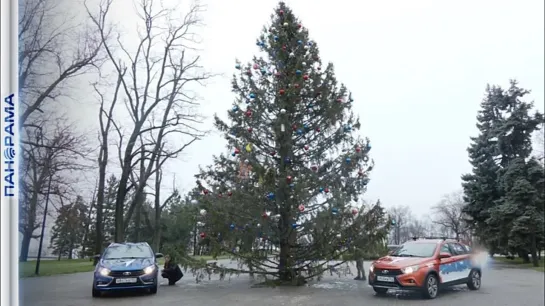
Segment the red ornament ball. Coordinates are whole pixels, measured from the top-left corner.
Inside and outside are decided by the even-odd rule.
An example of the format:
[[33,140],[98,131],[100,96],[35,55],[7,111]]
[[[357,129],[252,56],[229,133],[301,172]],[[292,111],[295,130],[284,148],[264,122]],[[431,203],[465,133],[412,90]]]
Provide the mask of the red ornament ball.
[[281,16],[285,15],[284,14],[284,11],[283,10],[279,10],[278,14]]
[[356,152],[359,152],[357,153],[361,152],[361,147],[357,146],[359,147],[356,147]]
[[276,152],[274,151],[273,150],[270,154],[272,155],[270,156],[275,156]]
[[229,190],[228,195],[229,197],[233,195],[234,194],[230,191]]
[[326,192],[324,193],[329,193],[330,190],[327,188],[326,187],[324,191]]
[[287,183],[291,183],[292,181],[292,177],[290,176],[288,176],[286,177]]
[[245,114],[247,117],[251,117],[252,115],[252,111],[249,109],[248,109]]
[[249,130],[247,131],[251,133],[253,130],[254,129],[250,127],[246,130]]
[[240,152],[241,151],[237,148],[235,148],[234,152],[235,154],[239,154]]
[[308,80],[309,78],[309,76],[308,75],[304,75],[303,78],[304,80]]
[[206,233],[202,232],[201,231],[200,236],[203,240],[206,236]]
[[285,90],[283,89],[282,88],[279,92],[280,95],[284,95],[285,94]]
[[305,210],[305,206],[302,204],[301,203],[298,207],[299,211],[302,212]]
[[278,79],[279,78],[281,77],[281,74],[278,72],[276,72],[275,75]]

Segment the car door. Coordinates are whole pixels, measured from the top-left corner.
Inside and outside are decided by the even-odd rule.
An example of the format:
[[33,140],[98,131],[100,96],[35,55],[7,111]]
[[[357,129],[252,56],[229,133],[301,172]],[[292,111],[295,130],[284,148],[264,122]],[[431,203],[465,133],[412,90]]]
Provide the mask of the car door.
[[453,262],[454,266],[452,276],[452,280],[461,280],[466,279],[469,275],[471,267],[470,255],[465,247],[458,243],[449,243],[450,248],[454,254],[453,258],[454,258]]
[[440,254],[448,254],[452,257],[444,258],[440,258],[439,269],[439,274],[442,283],[450,282],[455,280],[455,276],[451,273],[454,272],[456,259],[452,251],[447,243],[442,243],[440,250]]

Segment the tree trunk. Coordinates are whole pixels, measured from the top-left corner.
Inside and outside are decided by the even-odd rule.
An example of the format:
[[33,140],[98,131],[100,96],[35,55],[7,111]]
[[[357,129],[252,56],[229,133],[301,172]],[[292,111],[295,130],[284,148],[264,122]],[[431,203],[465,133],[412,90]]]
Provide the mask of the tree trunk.
[[62,250],[63,249],[59,249],[59,252],[57,260],[60,261],[61,260]]
[[535,231],[531,236],[531,250],[532,263],[534,267],[539,267],[539,262],[537,252],[537,239]]
[[142,202],[141,195],[139,195],[137,201],[135,210],[134,223],[134,234],[135,232],[134,238],[136,242],[140,242],[141,240],[141,226],[142,206]]
[[160,220],[161,222],[161,209],[162,211],[160,199],[161,175],[161,170],[156,168],[160,166],[159,159],[158,157],[156,164],[155,190],[154,209],[155,213],[154,218],[154,237],[153,239],[156,252],[158,252],[160,247],[161,231]]
[[27,262],[28,260],[28,256],[30,243],[32,238],[32,232],[27,231],[23,233],[23,236],[21,244],[20,254],[19,261],[22,262]]
[[518,252],[519,257],[522,258],[524,264],[525,263],[530,263],[530,259],[527,251],[525,250],[521,250]]
[[[195,220],[194,224],[193,241],[193,256],[197,256],[197,224]],[[196,221],[196,218],[195,219]]]
[[98,159],[103,158],[99,163],[99,174],[97,191],[96,212],[96,216],[95,225],[96,229],[95,246],[95,255],[102,253],[103,243],[103,231],[104,227],[103,222],[104,218],[103,213],[104,197],[104,193],[106,177],[106,170],[108,154],[107,148],[102,148],[102,152],[103,156]]
[[[122,171],[119,183],[116,197],[115,208],[115,229],[114,242],[119,243],[123,242],[125,239],[125,230],[124,209],[125,199],[127,192],[128,182],[132,168],[132,156],[135,143],[142,124],[141,123],[137,123],[131,136],[127,144],[123,160]],[[127,219],[131,219],[129,215]],[[137,192],[141,192],[139,189]]]

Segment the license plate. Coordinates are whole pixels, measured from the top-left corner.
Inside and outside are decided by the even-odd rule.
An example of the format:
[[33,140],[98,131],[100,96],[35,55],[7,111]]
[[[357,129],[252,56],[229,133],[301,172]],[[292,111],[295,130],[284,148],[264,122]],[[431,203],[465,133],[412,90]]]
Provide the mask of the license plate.
[[137,279],[135,278],[118,278],[117,280],[116,278],[116,283],[119,284],[132,283],[136,283],[137,281]]
[[384,276],[377,276],[377,281],[388,282],[394,282],[394,277]]

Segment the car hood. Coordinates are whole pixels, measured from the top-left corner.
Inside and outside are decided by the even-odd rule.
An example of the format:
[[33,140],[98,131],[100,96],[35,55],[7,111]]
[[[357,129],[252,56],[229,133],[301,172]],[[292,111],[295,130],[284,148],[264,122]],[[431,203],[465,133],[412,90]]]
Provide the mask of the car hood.
[[419,258],[409,257],[404,257],[387,256],[380,258],[374,262],[375,267],[389,269],[397,269],[406,267],[414,265],[422,264],[430,260],[430,258],[425,258],[417,257]]
[[153,258],[126,258],[122,259],[105,259],[101,260],[101,266],[102,266],[112,271],[125,271],[138,270],[143,269],[150,266],[154,264]]

